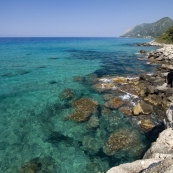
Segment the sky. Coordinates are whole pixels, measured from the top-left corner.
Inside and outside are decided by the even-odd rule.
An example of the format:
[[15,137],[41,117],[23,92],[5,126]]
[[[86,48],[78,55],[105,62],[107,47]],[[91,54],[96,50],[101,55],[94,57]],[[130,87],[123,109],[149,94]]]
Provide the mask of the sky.
[[0,0],[0,37],[117,37],[122,35],[127,30],[139,24],[144,23],[152,23],[164,17],[169,17],[173,20],[173,0]]

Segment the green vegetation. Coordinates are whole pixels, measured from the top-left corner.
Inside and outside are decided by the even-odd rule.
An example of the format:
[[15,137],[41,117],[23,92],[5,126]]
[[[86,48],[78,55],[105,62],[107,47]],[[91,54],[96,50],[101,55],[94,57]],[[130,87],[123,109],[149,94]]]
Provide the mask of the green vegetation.
[[132,37],[149,38],[156,38],[163,34],[164,33],[171,27],[173,26],[173,20],[167,17],[165,17],[153,23],[144,23],[136,26],[129,30],[123,35],[120,37]]
[[173,26],[167,30],[166,33],[165,33],[154,40],[157,41],[155,42],[168,44],[173,44]]

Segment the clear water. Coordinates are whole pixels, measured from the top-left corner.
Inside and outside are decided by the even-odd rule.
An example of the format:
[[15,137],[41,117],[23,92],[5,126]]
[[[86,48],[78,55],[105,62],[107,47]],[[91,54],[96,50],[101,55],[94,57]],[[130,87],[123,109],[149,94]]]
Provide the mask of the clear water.
[[[134,76],[146,71],[151,73],[154,69],[154,66],[147,65],[146,61],[139,61],[136,53],[143,49],[149,51],[155,49],[155,47],[137,47],[136,43],[146,42],[151,41],[144,39],[108,38],[0,38],[0,172],[8,173],[17,172],[28,162],[36,158],[44,159],[48,157],[47,162],[51,161],[52,168],[51,173],[88,173],[104,172],[112,166],[127,162],[132,161],[141,157],[143,153],[150,144],[143,133],[138,130],[133,126],[128,117],[124,116],[121,112],[115,110],[111,113],[116,119],[116,123],[102,115],[102,112],[104,100],[101,94],[92,89],[90,82],[83,83],[74,81],[75,76],[82,76],[87,78],[107,76]],[[73,89],[76,94],[76,98],[92,98],[98,101],[100,105],[99,118],[99,127],[92,129],[88,128],[87,122],[77,123],[64,118],[73,111],[72,101],[63,101],[59,96],[65,88]],[[142,151],[137,153],[137,149],[130,153],[130,151],[120,151],[112,156],[107,156],[103,151],[103,147],[108,138],[113,131],[123,130],[127,129],[131,131],[140,138]]]

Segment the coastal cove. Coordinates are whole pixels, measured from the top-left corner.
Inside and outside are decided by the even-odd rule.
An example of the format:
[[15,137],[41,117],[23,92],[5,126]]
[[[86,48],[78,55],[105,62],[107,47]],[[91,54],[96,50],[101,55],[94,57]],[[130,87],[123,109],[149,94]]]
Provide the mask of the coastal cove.
[[[158,135],[164,128],[163,121],[172,99],[173,91],[169,88],[165,88],[164,81],[168,71],[172,66],[172,54],[163,49],[159,50],[159,44],[141,45],[141,43],[153,41],[148,39],[106,38],[0,38],[1,47],[0,48],[0,78],[1,82],[0,87],[0,113],[1,117],[0,126],[0,171],[6,173],[16,172],[24,173],[31,171],[40,173],[45,171],[47,173],[92,173],[105,172],[114,166],[141,159],[150,146],[156,139]],[[139,52],[144,49],[147,53],[144,52]],[[159,52],[166,52],[167,54],[162,54]],[[155,51],[150,54],[147,54],[151,51]],[[158,98],[162,98],[159,103]],[[158,102],[152,102],[156,99]]]

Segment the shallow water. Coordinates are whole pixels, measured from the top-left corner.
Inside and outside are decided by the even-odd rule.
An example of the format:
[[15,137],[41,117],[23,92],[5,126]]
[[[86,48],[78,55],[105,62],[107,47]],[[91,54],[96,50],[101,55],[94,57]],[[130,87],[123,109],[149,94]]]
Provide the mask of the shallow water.
[[[152,72],[156,67],[148,65],[146,61],[140,61],[136,58],[142,55],[135,54],[142,49],[149,51],[155,49],[155,47],[140,47],[136,46],[137,43],[146,42],[151,40],[141,39],[111,38],[0,38],[0,112],[0,171],[5,173],[18,172],[22,166],[36,158],[43,159],[43,162],[51,167],[47,172],[70,173],[76,172],[83,173],[96,173],[100,171],[106,171],[112,166],[131,161],[140,158],[151,142],[131,122],[129,118],[122,113],[116,110],[112,110],[111,115],[103,114],[104,106],[103,94],[92,89],[91,85],[94,85],[96,77],[111,76],[126,76],[130,77],[138,75],[143,72]],[[78,123],[65,118],[74,111],[73,101],[81,98],[91,98],[98,101],[99,107],[97,114],[99,121],[99,125],[95,128],[89,128],[87,122]],[[105,143],[110,135],[115,132],[128,130],[138,141],[138,147],[135,146],[129,149],[120,150],[111,156],[106,155],[103,150]],[[75,94],[75,98],[67,100],[62,98],[62,91],[68,88],[72,89]],[[85,77],[85,80],[75,80],[76,76]]]

